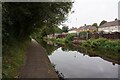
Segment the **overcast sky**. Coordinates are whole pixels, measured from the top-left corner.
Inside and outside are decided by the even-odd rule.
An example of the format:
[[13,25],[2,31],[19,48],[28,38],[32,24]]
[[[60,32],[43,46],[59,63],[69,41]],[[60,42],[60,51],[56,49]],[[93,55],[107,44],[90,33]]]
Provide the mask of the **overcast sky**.
[[94,23],[98,23],[99,24],[102,20],[111,21],[115,20],[115,18],[118,18],[118,3],[120,0],[74,0],[75,2],[73,4],[72,11],[76,11],[74,13],[70,14],[69,13],[68,19],[69,20],[64,23],[65,24],[69,26],[69,28],[73,27],[77,27],[77,28],[84,25],[85,24],[89,25]]

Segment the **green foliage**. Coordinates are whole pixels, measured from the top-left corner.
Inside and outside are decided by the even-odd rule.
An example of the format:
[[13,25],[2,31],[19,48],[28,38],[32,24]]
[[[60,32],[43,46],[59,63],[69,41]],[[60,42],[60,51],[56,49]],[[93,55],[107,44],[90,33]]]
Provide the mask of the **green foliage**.
[[30,40],[26,40],[26,41],[21,43],[13,42],[15,43],[10,46],[7,46],[7,47],[3,49],[3,53],[2,60],[3,58],[2,63],[2,77],[5,78],[17,78],[19,74],[18,75],[18,70],[20,70],[22,65],[24,64],[25,57],[25,53],[28,46],[30,42]]
[[3,43],[6,43],[11,40],[11,38],[18,40],[20,40],[20,41],[25,39],[29,37],[29,36],[35,32],[40,32],[41,34],[44,33],[43,36],[47,34],[49,34],[45,32],[49,31],[50,34],[50,30],[52,33],[52,26],[57,25],[64,21],[66,18],[68,12],[70,11],[72,3],[71,2],[59,3],[55,2],[57,3],[43,3],[39,2],[41,3],[35,3],[31,2],[29,3],[26,2],[22,3],[3,3],[2,6],[2,12],[3,18],[2,16],[3,24]]
[[59,44],[71,43],[73,40],[73,38],[77,35],[73,33],[72,34],[68,34],[65,38],[62,38],[52,39],[50,40],[56,43]]
[[57,45],[56,47],[52,45],[48,45],[47,42],[46,42],[42,39],[36,38],[38,39],[36,39],[38,43],[42,45],[42,47],[44,47],[47,52],[48,55],[51,55],[53,51],[55,51],[57,49]]
[[62,33],[62,30],[57,26],[55,26],[54,29],[55,31],[53,32],[58,33]]
[[53,38],[49,40],[53,42],[53,43],[60,44],[65,44],[66,38],[55,38],[57,39]]
[[65,42],[68,43],[72,41],[74,40],[72,39],[76,36],[73,32],[73,34],[68,34],[65,39]]
[[103,20],[100,24],[99,26],[100,26],[106,23],[108,21]]
[[48,34],[53,33],[54,33],[54,29],[53,26],[59,25],[59,24],[65,20],[66,20],[67,15],[71,9],[72,5],[72,3],[70,2],[60,3],[56,2],[56,3],[51,2],[47,3],[49,2],[44,3],[40,2],[36,3],[32,2],[25,2],[21,3],[15,2],[3,2],[2,5],[2,39],[3,58],[5,62],[3,62],[3,76],[6,77],[11,77],[11,78],[16,76],[18,72],[17,71],[21,64],[20,62],[22,61],[23,57],[24,56],[20,56],[25,52],[24,49],[26,48],[18,46],[21,45],[26,45],[26,44],[22,42],[26,42],[29,38],[31,36],[35,38],[38,37],[41,39]]
[[84,41],[82,44],[83,46],[93,48],[99,49],[103,49],[112,51],[119,52],[120,50],[120,42],[119,41],[115,41],[102,38],[98,38],[100,39],[91,39],[87,41]]
[[78,34],[85,36],[86,36],[87,32],[88,31],[83,31]]
[[62,28],[62,32],[68,32],[68,27],[67,26],[63,26]]
[[98,25],[99,24],[96,23],[92,24],[92,26],[98,27]]
[[97,29],[98,32],[98,27],[99,27],[97,23],[95,23],[91,26],[95,26]]
[[65,44],[65,40],[67,39],[64,38],[57,38],[59,39],[55,39],[55,43],[60,44]]

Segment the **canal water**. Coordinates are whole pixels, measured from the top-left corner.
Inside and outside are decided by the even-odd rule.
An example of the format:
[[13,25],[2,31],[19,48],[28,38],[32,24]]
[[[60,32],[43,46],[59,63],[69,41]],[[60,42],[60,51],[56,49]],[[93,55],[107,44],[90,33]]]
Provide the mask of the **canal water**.
[[111,53],[103,52],[103,51],[98,53],[98,51],[96,54],[94,50],[92,51],[91,52],[71,45],[63,46],[56,45],[54,46],[46,44],[46,46],[45,45],[44,43],[44,47],[46,47],[46,48],[47,53],[48,51],[48,56],[51,62],[54,66],[56,70],[57,71],[58,71],[61,76],[65,78],[118,78],[118,68],[119,64],[118,59],[117,59],[119,55],[117,54],[119,53]]

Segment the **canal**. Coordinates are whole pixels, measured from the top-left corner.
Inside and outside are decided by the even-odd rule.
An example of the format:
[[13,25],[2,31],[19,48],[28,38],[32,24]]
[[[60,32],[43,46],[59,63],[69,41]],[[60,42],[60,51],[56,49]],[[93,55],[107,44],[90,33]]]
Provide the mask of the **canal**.
[[120,56],[120,54],[116,53],[112,53],[107,51],[107,52],[102,50],[102,51],[86,49],[80,48],[82,47],[78,47],[71,45],[59,45],[48,43],[48,44],[44,42],[45,43],[42,43],[43,46],[46,50],[48,54],[48,56],[52,64],[58,73],[64,78],[118,78],[118,68],[119,64],[118,59]]

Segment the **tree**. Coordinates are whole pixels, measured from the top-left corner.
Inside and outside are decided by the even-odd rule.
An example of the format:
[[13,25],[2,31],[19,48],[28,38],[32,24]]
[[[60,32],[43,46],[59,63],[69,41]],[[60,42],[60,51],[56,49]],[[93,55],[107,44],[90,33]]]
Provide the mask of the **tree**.
[[[10,43],[10,41],[17,40],[19,41],[24,40],[27,38],[29,38],[30,35],[34,33],[46,33],[43,35],[46,35],[50,33],[51,29],[53,29],[52,26],[58,25],[64,21],[65,20],[66,20],[67,15],[71,9],[72,5],[72,3],[70,2],[65,2],[60,3],[58,2],[54,3],[50,2],[43,3],[41,2],[37,3],[29,2],[31,3],[26,2],[20,3],[14,2],[10,3],[8,2],[4,2],[6,3],[2,3],[2,16],[3,29],[2,27],[3,35],[3,44],[6,43]],[[50,32],[47,32],[48,31]]]
[[92,26],[98,27],[97,23],[93,23]]
[[58,33],[62,33],[62,31],[58,26],[54,26],[54,30],[56,31],[53,32]]
[[98,24],[97,23],[93,23],[92,26],[95,26],[97,29],[98,32]]
[[68,32],[68,26],[63,26],[62,28],[62,32]]
[[99,27],[100,26],[104,24],[108,22],[104,20],[100,23]]
[[[54,32],[54,30],[53,26],[59,25],[61,23],[65,20],[68,14],[71,9],[72,5],[72,2],[54,2],[56,3],[50,2],[36,2],[38,3],[32,2],[2,2],[2,45],[3,63],[3,70],[2,74],[3,78],[4,78],[8,77],[9,79],[8,75],[10,75],[10,78],[13,78],[17,76],[18,75],[18,71],[21,63],[22,63],[23,56],[22,56],[24,52],[26,44],[25,42],[29,43],[28,42],[28,39],[30,42],[30,36],[38,37],[34,35],[36,35],[40,36],[40,38]],[[14,72],[11,74],[9,73]]]

